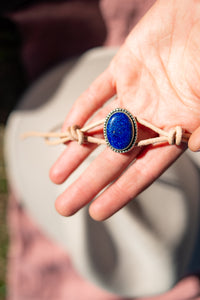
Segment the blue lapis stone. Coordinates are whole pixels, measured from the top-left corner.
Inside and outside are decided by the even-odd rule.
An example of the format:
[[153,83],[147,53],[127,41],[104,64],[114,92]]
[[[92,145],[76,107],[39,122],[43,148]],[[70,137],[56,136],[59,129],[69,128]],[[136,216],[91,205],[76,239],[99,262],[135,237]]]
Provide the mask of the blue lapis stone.
[[105,138],[107,143],[111,149],[117,152],[126,152],[130,150],[135,143],[136,142],[137,134],[137,125],[136,121],[129,112],[124,109],[116,109],[109,114],[106,119],[104,127],[104,132]]

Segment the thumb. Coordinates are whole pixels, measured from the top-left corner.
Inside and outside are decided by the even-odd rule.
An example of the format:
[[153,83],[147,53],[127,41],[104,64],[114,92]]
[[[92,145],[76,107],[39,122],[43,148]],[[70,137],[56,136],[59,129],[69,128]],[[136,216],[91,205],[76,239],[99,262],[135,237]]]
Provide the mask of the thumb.
[[189,149],[194,152],[199,151],[200,151],[200,125],[192,134],[189,139],[188,144]]

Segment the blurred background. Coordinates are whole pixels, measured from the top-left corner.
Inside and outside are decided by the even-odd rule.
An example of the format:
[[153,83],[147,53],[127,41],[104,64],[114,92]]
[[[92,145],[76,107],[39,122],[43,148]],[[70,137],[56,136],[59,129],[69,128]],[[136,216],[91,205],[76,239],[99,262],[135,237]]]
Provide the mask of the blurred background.
[[25,74],[24,74],[20,57],[20,38],[16,27],[13,22],[3,16],[4,9],[7,9],[5,4],[1,2],[0,33],[0,299],[2,300],[6,299],[6,274],[7,258],[9,243],[7,223],[8,188],[7,184],[4,158],[3,151],[3,146],[5,127],[8,116],[23,91],[26,87],[25,80]]
[[[105,28],[98,10],[98,1],[82,1],[90,9],[84,14],[80,13],[82,9],[81,1],[39,1],[12,0],[8,1],[1,1],[0,6],[0,300],[6,299],[6,279],[7,259],[9,247],[9,238],[7,216],[7,212],[9,201],[8,184],[6,178],[6,169],[3,152],[4,135],[6,123],[10,113],[13,109],[28,86],[42,74],[54,65],[71,56],[79,54],[88,49],[102,43],[104,38]],[[94,23],[91,31],[87,25],[86,21],[90,14]],[[58,5],[67,2],[65,8],[67,14],[62,14],[63,8]],[[80,24],[82,27],[82,39],[78,32]],[[80,42],[75,42],[73,32]],[[74,12],[74,17],[68,16]],[[98,30],[100,25],[103,30]]]
[[89,49],[100,46],[119,46],[132,28],[153,3],[155,0],[126,0],[126,6],[123,1],[113,0],[69,0],[65,1],[61,0],[50,0],[46,1],[42,0],[1,0],[0,5],[0,300],[6,299],[6,269],[9,244],[9,226],[7,220],[7,211],[9,207],[9,187],[6,179],[5,164],[3,154],[3,144],[5,128],[8,117],[27,88],[44,73],[56,65],[65,60],[74,56],[80,55]]

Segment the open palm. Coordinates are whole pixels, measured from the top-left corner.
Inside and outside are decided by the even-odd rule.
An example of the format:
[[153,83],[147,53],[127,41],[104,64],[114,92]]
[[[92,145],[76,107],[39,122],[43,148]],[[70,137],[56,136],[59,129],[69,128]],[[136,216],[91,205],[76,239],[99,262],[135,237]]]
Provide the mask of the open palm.
[[[150,122],[158,127],[167,130],[177,125],[181,126],[189,132],[193,132],[200,124],[200,86],[198,82],[200,78],[200,41],[199,37],[200,27],[200,5],[198,1],[184,0],[167,1],[159,0],[151,9],[129,35],[110,65],[95,81],[76,101],[67,117],[63,127],[65,128],[70,125],[77,124],[81,126],[98,110],[97,118],[105,117],[110,110],[117,107],[126,108],[134,115]],[[90,206],[90,215],[97,220],[102,220],[110,216],[125,205],[155,180],[184,150],[184,146],[163,145],[165,146],[150,146],[142,148],[136,148],[126,154],[118,154],[107,148],[94,160],[83,174],[65,191],[56,199],[56,207],[59,213],[66,216],[71,215],[90,202],[104,187],[109,186]],[[51,169],[50,176],[53,182],[58,183],[65,181],[68,177],[89,154],[95,146],[81,146],[72,142]],[[102,107],[114,94],[117,98],[106,106]],[[147,138],[151,135],[150,131],[143,130],[141,134]]]

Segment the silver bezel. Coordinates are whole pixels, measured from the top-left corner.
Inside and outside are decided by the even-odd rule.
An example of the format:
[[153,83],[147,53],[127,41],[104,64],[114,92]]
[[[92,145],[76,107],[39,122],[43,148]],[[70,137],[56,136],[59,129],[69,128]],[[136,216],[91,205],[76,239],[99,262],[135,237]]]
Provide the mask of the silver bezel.
[[[138,131],[137,121],[135,117],[133,117],[131,113],[127,110],[122,108],[117,108],[113,110],[106,116],[104,124],[104,137],[107,144],[114,152],[121,153],[125,153],[129,151],[133,148],[136,143],[137,139]],[[109,142],[107,135],[107,124],[110,118],[113,114],[117,113],[118,112],[122,112],[126,114],[129,118],[131,121],[133,127],[134,133],[134,134],[130,143],[126,148],[120,150],[113,147]]]

